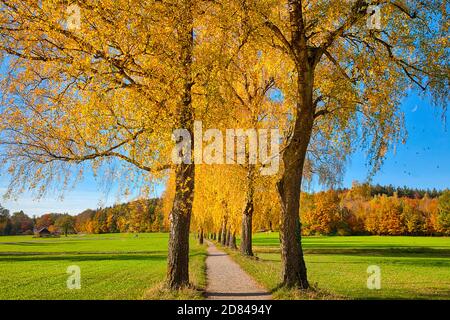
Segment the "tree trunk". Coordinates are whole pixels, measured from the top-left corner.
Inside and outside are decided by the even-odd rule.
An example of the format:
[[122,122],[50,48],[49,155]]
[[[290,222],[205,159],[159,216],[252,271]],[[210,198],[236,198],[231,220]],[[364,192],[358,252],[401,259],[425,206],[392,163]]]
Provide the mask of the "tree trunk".
[[277,184],[278,191],[281,205],[281,233],[280,231],[282,260],[283,267],[282,272],[283,284],[288,287],[297,287],[301,289],[307,289],[309,285],[307,278],[307,271],[303,256],[301,241],[301,225],[299,215],[299,206],[302,178],[303,168],[307,150],[312,130],[313,120],[313,115],[302,113],[298,116],[295,126],[292,138],[283,153],[282,159],[284,167],[281,177]]
[[220,228],[218,234],[217,239],[218,243],[222,243],[222,228]]
[[231,243],[230,247],[233,249],[237,249],[236,240],[236,234],[234,231],[231,237]]
[[226,245],[226,246],[230,247],[231,241],[231,228],[228,228],[227,230]]
[[299,215],[299,206],[303,169],[307,151],[313,128],[315,112],[315,105],[313,101],[314,69],[322,53],[316,49],[308,48],[304,25],[301,0],[288,0],[290,21],[291,43],[293,52],[291,57],[295,62],[297,74],[297,94],[295,123],[292,134],[286,145],[282,155],[283,169],[281,177],[277,184],[281,207],[281,228],[280,232],[282,263],[282,284],[287,287],[295,287],[301,289],[309,288],[306,265],[304,260],[301,239],[301,225]]
[[[188,269],[189,255],[189,233],[194,190],[195,166],[192,161],[188,164],[183,163],[176,165],[175,170],[176,187],[173,205],[170,215],[170,228],[168,252],[167,284],[170,289],[179,289],[189,285],[189,273]],[[193,20],[191,8],[191,0],[184,1],[184,15],[177,29],[177,31],[180,36],[180,62],[182,66],[183,73],[182,78],[184,82],[182,97],[177,113],[178,121],[176,129],[182,128],[188,130],[192,138],[194,118],[192,106],[192,91],[193,81],[192,76],[193,42]],[[191,154],[193,154],[194,146],[192,143],[191,148]]]
[[226,231],[224,245],[227,246],[228,246],[229,238],[229,230],[227,227]]
[[252,256],[253,256],[252,245],[252,219],[253,209],[254,211],[253,203],[247,203],[246,208],[242,217],[242,227],[241,238],[240,251],[243,255]]
[[203,230],[202,227],[199,234],[199,244],[203,244],[204,243],[204,239]]
[[189,232],[194,186],[195,165],[182,165],[176,167],[176,191],[172,210],[170,214],[171,219],[170,224],[169,247],[168,258],[167,285],[172,289],[179,289],[189,284],[189,274],[188,270],[189,254]]
[[[280,234],[282,262],[282,273],[283,285],[290,287],[299,287],[303,289],[308,288],[307,273],[306,266],[304,261],[301,243],[301,227],[299,217],[299,201],[300,191],[298,185],[301,185],[301,175],[286,169],[277,185],[282,209]],[[288,156],[286,160],[290,159]]]
[[221,243],[222,245],[226,245],[227,237],[227,222],[225,217],[224,219],[222,228]]
[[247,184],[246,201],[242,217],[242,226],[241,239],[240,250],[243,255],[253,256],[252,245],[252,221],[254,210],[254,166],[249,164],[249,168],[247,176]]
[[[299,215],[299,207],[303,168],[307,150],[312,130],[313,122],[313,115],[302,112],[298,116],[296,122],[293,135],[283,154],[282,159],[284,167],[281,178],[277,184],[281,205],[281,243],[283,270],[282,272],[283,284],[288,287],[298,287],[302,289],[307,289],[309,285],[307,278],[307,271],[303,256],[301,240],[301,225]],[[310,101],[309,96],[312,96],[312,89],[310,94],[305,94],[306,102]],[[312,82],[312,75],[308,79]]]

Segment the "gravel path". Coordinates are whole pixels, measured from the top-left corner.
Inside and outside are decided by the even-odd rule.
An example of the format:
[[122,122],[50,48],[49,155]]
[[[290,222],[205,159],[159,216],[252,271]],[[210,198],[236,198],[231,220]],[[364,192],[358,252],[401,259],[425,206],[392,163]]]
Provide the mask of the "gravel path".
[[207,274],[207,280],[206,295],[207,299],[220,300],[266,300],[271,299],[271,295],[254,281],[251,277],[224,252],[217,249],[212,243],[208,242],[208,255],[206,260]]

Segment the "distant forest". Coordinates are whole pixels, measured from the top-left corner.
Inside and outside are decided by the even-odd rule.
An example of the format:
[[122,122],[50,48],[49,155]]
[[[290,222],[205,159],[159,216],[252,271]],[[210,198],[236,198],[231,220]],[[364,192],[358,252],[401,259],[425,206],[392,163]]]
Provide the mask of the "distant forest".
[[46,227],[52,232],[58,232],[63,234],[78,233],[107,233],[130,232],[152,232],[165,231],[162,213],[158,208],[159,199],[143,199],[94,210],[88,209],[75,216],[67,214],[55,213],[51,213],[45,214],[39,217],[34,216],[30,217],[22,211],[11,214],[8,210],[0,206],[0,235],[22,235],[33,234],[34,231]]
[[[301,218],[304,235],[346,235],[367,234],[390,235],[450,235],[450,190],[423,189],[354,183],[351,189],[340,189],[314,193],[301,193]],[[162,232],[168,230],[168,209],[163,207],[164,199],[143,199],[94,210],[88,209],[75,216],[67,214],[53,213],[30,217],[22,211],[11,213],[0,205],[0,235],[31,235],[36,230],[46,227],[51,231],[64,234],[77,233],[91,233]],[[254,230],[278,230],[278,218],[277,209],[268,208],[263,212],[273,212],[266,216],[255,214]]]
[[302,232],[306,235],[439,235],[450,235],[450,190],[442,191],[429,191],[415,189],[372,186],[365,184],[354,184],[351,189],[339,190],[330,190],[313,194],[303,193],[301,197],[300,215],[303,228]]
[[[385,195],[392,198],[395,194],[399,197],[404,197],[412,199],[421,199],[427,195],[430,198],[437,198],[441,196],[446,190],[426,189],[410,188],[406,186],[402,187],[396,187],[392,185],[384,186],[379,184],[373,185],[363,184],[359,184],[355,182],[353,187],[358,186],[363,186],[367,187],[371,197],[378,195]],[[337,189],[337,191],[348,191],[351,189]]]

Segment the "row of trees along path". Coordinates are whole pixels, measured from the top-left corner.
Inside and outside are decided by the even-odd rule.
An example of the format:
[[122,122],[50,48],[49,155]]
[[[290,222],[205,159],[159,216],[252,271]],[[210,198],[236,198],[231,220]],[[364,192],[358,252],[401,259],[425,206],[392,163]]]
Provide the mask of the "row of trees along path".
[[[150,1],[109,0],[98,2],[76,1],[78,11],[69,17],[66,7],[58,1],[11,0],[0,2],[0,62],[4,70],[0,80],[0,169],[12,178],[7,194],[12,196],[33,188],[41,196],[47,191],[71,187],[88,170],[93,169],[99,176],[119,183],[126,194],[130,188],[148,190],[146,186],[172,172],[175,186],[171,209],[167,283],[170,288],[177,289],[188,285],[189,234],[199,168],[190,161],[174,164],[172,133],[181,128],[193,135],[196,120],[201,120],[210,128],[253,128],[269,124],[282,130],[281,166],[276,185],[281,210],[280,229],[283,285],[303,289],[309,288],[301,241],[301,224],[299,218],[299,201],[304,172],[311,163],[327,163],[326,156],[339,162],[334,167],[345,164],[346,154],[362,145],[374,170],[378,169],[389,149],[404,137],[403,114],[400,107],[407,87],[429,94],[435,104],[445,108],[448,103],[448,26],[445,2],[439,1],[307,1],[297,0],[275,1],[247,0],[194,1],[190,0]],[[257,191],[253,185],[260,168],[247,169],[247,194],[243,214],[243,253],[251,255],[251,223]],[[378,29],[368,27],[369,4],[381,6],[382,24]],[[192,160],[195,151],[193,143],[183,153],[184,160]]]

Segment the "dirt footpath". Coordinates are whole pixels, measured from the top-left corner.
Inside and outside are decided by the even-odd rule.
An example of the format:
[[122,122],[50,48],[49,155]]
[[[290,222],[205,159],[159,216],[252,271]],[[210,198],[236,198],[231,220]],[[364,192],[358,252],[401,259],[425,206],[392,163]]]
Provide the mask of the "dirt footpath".
[[222,300],[232,300],[236,299],[255,300],[268,300],[272,298],[269,292],[268,292],[254,281],[249,275],[224,252],[217,249],[212,243],[208,242],[208,255],[206,260],[207,274],[207,280],[206,295],[207,299]]

